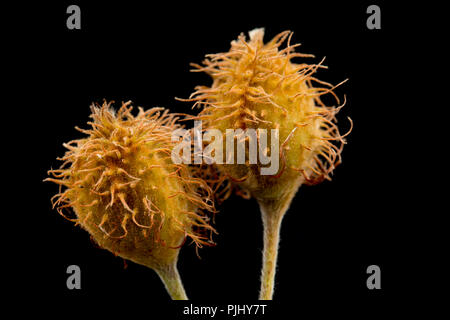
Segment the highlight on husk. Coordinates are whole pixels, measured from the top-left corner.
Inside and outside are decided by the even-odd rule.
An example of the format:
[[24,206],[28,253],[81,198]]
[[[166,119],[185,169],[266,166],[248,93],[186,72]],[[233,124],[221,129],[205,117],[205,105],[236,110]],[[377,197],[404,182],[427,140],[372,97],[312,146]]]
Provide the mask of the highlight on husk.
[[[63,144],[68,150],[63,157],[58,159],[64,162],[60,168],[48,171],[51,177],[44,180],[54,182],[60,186],[60,191],[52,198],[53,206],[62,216],[87,230],[99,245],[117,255],[153,269],[158,273],[173,299],[187,299],[176,265],[180,248],[188,238],[199,247],[213,244],[211,234],[215,231],[209,222],[208,212],[214,212],[211,190],[204,180],[193,176],[190,168],[183,164],[173,164],[170,155],[175,142],[171,141],[171,132],[180,127],[177,117],[162,108],[154,108],[144,111],[141,107],[136,117],[132,113],[131,102],[123,103],[118,112],[114,111],[110,103],[104,102],[102,106],[93,105],[89,129],[75,128],[86,136]],[[76,217],[67,217],[73,209]]]
[[[352,131],[353,123],[349,117],[350,127],[347,133],[341,134],[337,125],[336,115],[346,103],[332,91],[346,81],[334,85],[318,79],[315,75],[318,70],[325,68],[323,60],[316,64],[307,64],[304,59],[315,56],[294,51],[300,44],[291,44],[292,32],[286,31],[279,34],[267,43],[263,43],[264,29],[255,29],[249,32],[250,40],[241,34],[236,41],[232,41],[230,50],[224,53],[208,54],[202,65],[192,64],[195,72],[205,72],[210,75],[213,81],[211,86],[198,86],[189,99],[178,100],[195,102],[193,107],[201,108],[200,113],[191,119],[201,120],[205,129],[218,129],[224,133],[229,129],[246,129],[251,128],[278,129],[280,166],[276,175],[261,175],[260,170],[263,163],[251,164],[219,164],[215,166],[222,176],[226,178],[243,193],[256,199],[260,205],[264,227],[264,247],[260,299],[272,299],[281,221],[299,187],[303,184],[312,185],[331,179],[332,172],[341,162],[341,153],[346,142],[345,137]],[[327,106],[320,98],[327,94],[335,98],[336,105]],[[248,141],[252,136],[242,136]],[[293,58],[303,60],[294,63]],[[266,153],[275,152],[267,148]]]

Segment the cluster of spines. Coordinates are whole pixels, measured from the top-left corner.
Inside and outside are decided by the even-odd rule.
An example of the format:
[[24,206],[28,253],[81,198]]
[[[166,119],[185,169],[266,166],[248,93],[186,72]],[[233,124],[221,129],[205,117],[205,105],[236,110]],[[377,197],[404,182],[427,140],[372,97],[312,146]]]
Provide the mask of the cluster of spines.
[[[278,109],[284,117],[288,114],[286,108],[276,101],[278,96],[286,97],[290,103],[294,103],[298,100],[304,98],[313,98],[315,103],[314,110],[305,114],[305,121],[298,123],[292,132],[299,131],[308,126],[318,126],[317,134],[312,137],[314,143],[300,146],[314,155],[313,160],[306,167],[298,168],[291,166],[290,169],[301,172],[307,184],[316,184],[325,179],[331,180],[330,174],[341,161],[341,154],[346,137],[352,129],[342,136],[336,124],[336,115],[346,102],[340,104],[340,100],[333,90],[344,82],[335,85],[322,81],[313,76],[319,68],[327,68],[323,64],[323,60],[317,64],[295,64],[291,62],[291,58],[302,57],[315,57],[310,54],[297,53],[294,49],[301,44],[291,45],[292,32],[288,31],[283,32],[274,37],[270,42],[264,45],[263,40],[263,31],[256,29],[251,36],[250,42],[246,41],[245,37],[242,33],[237,41],[233,41],[229,52],[207,55],[202,65],[192,64],[195,72],[206,72],[214,79],[211,87],[197,86],[195,92],[187,99],[179,100],[195,102],[193,107],[202,107],[200,114],[192,119],[202,119],[209,127],[215,127],[222,122],[227,119],[238,128],[256,127],[260,125],[270,125],[274,128],[279,128],[280,124],[271,122],[269,113],[274,109]],[[320,97],[326,94],[331,94],[336,100],[339,107],[328,107],[322,102]],[[284,161],[284,154],[288,148],[287,141],[292,135],[290,134],[281,146],[280,152]],[[270,79],[274,84],[268,93],[261,84]],[[249,103],[256,103],[266,106],[259,110],[249,108]],[[295,93],[285,92],[294,86],[303,87]],[[283,49],[279,48],[287,39],[287,46]],[[313,87],[314,82],[326,87]]]
[[[131,222],[141,229],[143,235],[148,236],[147,230],[152,229],[155,241],[165,245],[159,234],[165,222],[165,214],[146,194],[141,200],[141,204],[133,203],[134,206],[141,205],[147,215],[148,224],[144,224],[141,217],[137,217],[138,210],[132,209],[131,204],[127,203],[127,194],[136,194],[135,189],[141,187],[141,177],[146,171],[159,168],[167,171],[167,178],[174,178],[183,185],[184,190],[178,190],[167,197],[171,198],[180,196],[189,201],[194,209],[181,212],[182,220],[173,215],[169,218],[175,222],[174,227],[191,239],[199,246],[212,244],[211,233],[215,229],[208,223],[209,219],[203,211],[214,211],[210,188],[200,179],[192,177],[188,167],[182,164],[174,164],[171,160],[171,149],[175,143],[171,141],[171,132],[178,127],[176,117],[162,108],[155,108],[145,111],[141,107],[137,116],[133,116],[131,102],[124,103],[117,113],[111,109],[111,103],[105,103],[101,106],[91,106],[93,122],[88,122],[92,129],[75,128],[89,137],[63,144],[68,150],[62,158],[57,159],[64,162],[59,169],[50,170],[49,174],[54,177],[45,179],[59,184],[60,190],[52,199],[53,206],[63,217],[78,224],[84,224],[90,219],[91,211],[81,221],[77,218],[68,218],[64,211],[71,207],[81,207],[86,208],[97,206],[111,207],[120,204],[128,214],[124,214],[120,223],[111,230],[106,230],[106,225],[111,218],[106,209],[97,227],[103,232],[105,237],[120,239],[128,236],[127,225]],[[139,156],[158,157],[157,164],[150,164],[136,172],[129,172],[133,169],[126,164],[138,154],[137,149],[146,144],[152,144],[151,153]],[[75,195],[83,189],[90,193],[92,201],[84,203],[83,198]],[[114,235],[115,230],[120,227],[123,232],[119,235]],[[204,231],[210,231],[208,237]],[[168,186],[152,186],[156,188]],[[62,186],[67,188],[62,192]],[[149,161],[145,158],[141,161]]]

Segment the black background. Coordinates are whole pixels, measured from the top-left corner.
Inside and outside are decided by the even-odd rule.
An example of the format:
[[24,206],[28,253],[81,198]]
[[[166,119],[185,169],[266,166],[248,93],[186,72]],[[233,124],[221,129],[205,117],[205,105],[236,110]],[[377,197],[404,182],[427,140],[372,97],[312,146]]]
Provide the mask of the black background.
[[[405,8],[397,9],[379,1],[382,13],[382,30],[368,30],[366,9],[372,2],[361,2],[357,4],[294,2],[249,3],[213,2],[182,4],[171,2],[144,5],[128,1],[118,4],[62,1],[58,4],[22,8],[29,27],[17,20],[9,27],[20,35],[13,38],[16,58],[12,64],[18,72],[9,80],[25,89],[14,96],[21,105],[27,138],[24,145],[29,158],[18,160],[29,178],[16,202],[21,211],[20,228],[26,236],[16,240],[20,247],[19,254],[26,262],[12,266],[23,274],[16,281],[19,295],[30,294],[34,300],[81,310],[89,303],[98,307],[97,311],[126,309],[141,312],[152,319],[153,312],[182,318],[182,304],[172,303],[154,271],[130,262],[126,269],[122,259],[96,247],[86,232],[68,222],[51,209],[50,197],[57,192],[57,185],[42,182],[48,169],[60,166],[56,158],[65,152],[62,143],[80,137],[74,126],[86,127],[90,103],[104,100],[129,101],[145,108],[164,106],[175,112],[194,113],[189,103],[175,101],[174,97],[188,97],[196,85],[210,85],[208,75],[189,72],[189,62],[202,62],[205,54],[228,51],[230,42],[240,34],[256,27],[266,27],[266,40],[285,30],[294,31],[293,43],[302,43],[299,51],[316,55],[307,62],[319,62],[325,55],[328,68],[316,74],[321,79],[335,84],[347,78],[348,82],[337,90],[339,96],[347,95],[347,104],[338,117],[343,132],[348,128],[347,115],[353,119],[354,127],[343,153],[343,164],[335,170],[333,181],[310,187],[301,187],[286,216],[282,227],[275,300],[271,305],[271,315],[299,317],[305,312],[364,315],[376,312],[386,312],[388,306],[397,304],[400,298],[417,289],[423,278],[416,278],[412,286],[412,265],[419,262],[412,253],[422,249],[410,235],[420,236],[410,227],[416,220],[415,211],[405,204],[410,196],[402,192],[410,187],[404,158],[407,136],[401,128],[404,111],[405,75],[400,76],[407,49],[413,46],[410,31],[401,22]],[[215,238],[218,246],[200,250],[201,259],[197,258],[193,246],[183,247],[179,260],[179,268],[188,296],[197,304],[257,303],[262,243],[262,227],[257,202],[233,196],[219,208],[215,226],[219,233]],[[66,289],[66,267],[72,264],[80,265],[82,272],[82,290]],[[66,7],[77,3],[81,9],[82,30],[67,30],[66,25]],[[381,290],[368,290],[366,268],[373,263],[381,268]]]

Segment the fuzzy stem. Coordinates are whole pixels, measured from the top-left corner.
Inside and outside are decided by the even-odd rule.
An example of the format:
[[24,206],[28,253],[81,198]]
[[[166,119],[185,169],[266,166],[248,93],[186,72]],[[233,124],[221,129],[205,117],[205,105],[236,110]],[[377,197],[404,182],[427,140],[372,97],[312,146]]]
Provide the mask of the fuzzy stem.
[[298,189],[295,188],[290,192],[286,196],[276,200],[258,200],[262,216],[264,234],[263,263],[261,277],[261,285],[259,299],[262,300],[272,300],[273,296],[279,243],[279,237],[282,219],[291,204],[292,199]]
[[188,300],[175,262],[174,264],[162,267],[155,270],[161,279],[165,286],[173,301],[174,300]]

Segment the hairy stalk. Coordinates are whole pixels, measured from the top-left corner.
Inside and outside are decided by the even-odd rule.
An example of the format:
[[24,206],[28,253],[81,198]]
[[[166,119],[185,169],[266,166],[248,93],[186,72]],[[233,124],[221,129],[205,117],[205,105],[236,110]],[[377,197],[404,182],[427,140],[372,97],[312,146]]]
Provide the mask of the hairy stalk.
[[258,200],[262,216],[264,235],[263,262],[261,276],[261,283],[259,299],[262,300],[272,300],[273,295],[279,244],[279,237],[282,219],[287,211],[298,188],[293,188],[284,198],[273,200]]
[[177,268],[175,263],[164,267],[158,268],[155,270],[161,279],[165,286],[169,294],[173,300],[188,300]]

